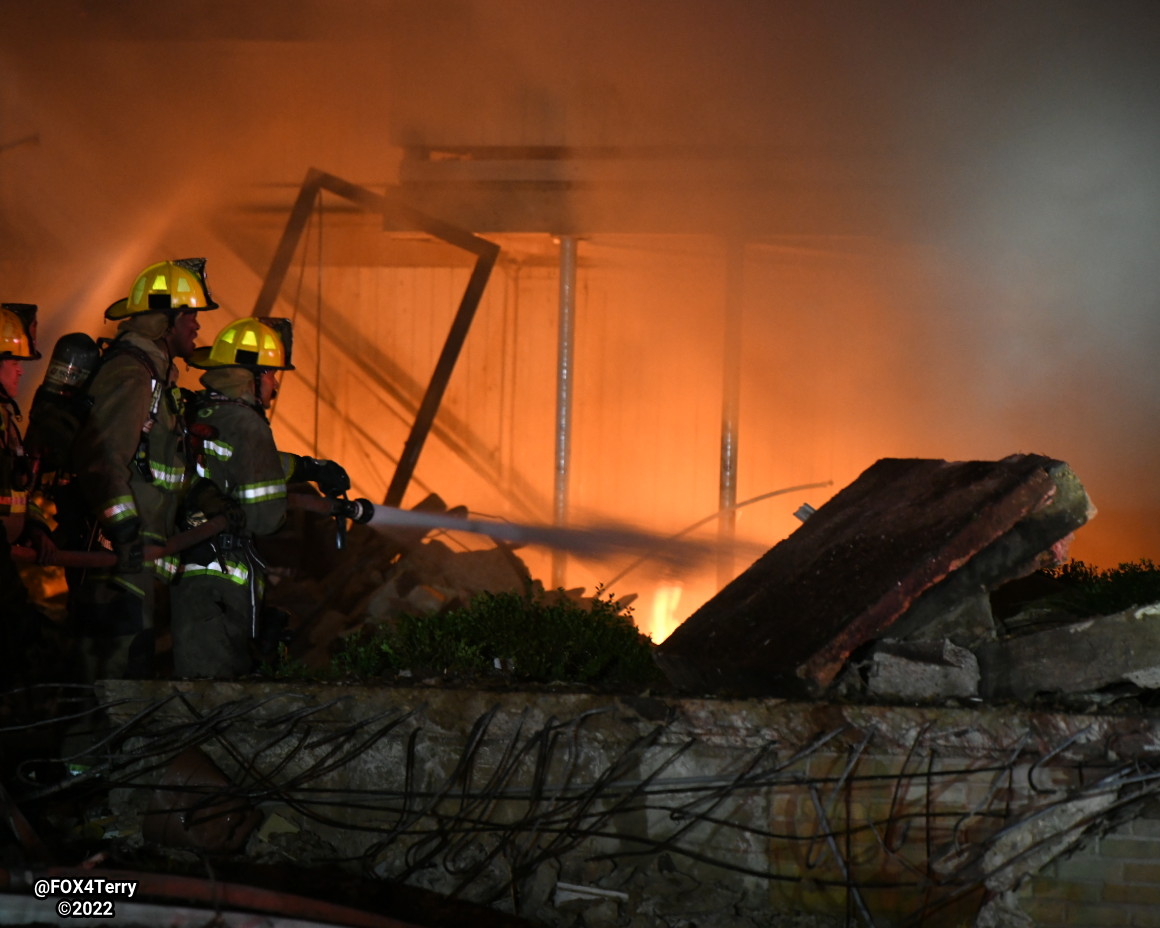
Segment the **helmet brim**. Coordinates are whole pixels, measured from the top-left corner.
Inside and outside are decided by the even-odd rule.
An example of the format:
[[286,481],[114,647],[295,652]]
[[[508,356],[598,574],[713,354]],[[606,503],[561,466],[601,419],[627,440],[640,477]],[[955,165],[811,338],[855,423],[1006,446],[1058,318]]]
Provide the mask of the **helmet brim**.
[[295,369],[293,365],[275,367],[264,365],[254,365],[235,363],[222,363],[211,358],[212,346],[196,347],[186,362],[189,367],[204,370],[215,370],[231,368],[239,368],[249,370],[267,370],[290,371]]
[[197,347],[192,353],[186,362],[190,367],[205,370],[209,370],[222,368],[236,365],[224,365],[217,362],[210,358],[211,347]]
[[106,319],[111,320],[119,320],[127,318],[131,315],[128,308],[128,298],[123,298],[114,302],[106,309],[104,314]]
[[135,316],[141,316],[154,313],[167,312],[201,312],[219,308],[219,304],[211,302],[202,307],[191,307],[187,305],[172,307],[159,307],[155,309],[140,309],[136,311],[130,310],[128,298],[122,298],[109,306],[105,311],[105,318],[112,321],[118,321]]

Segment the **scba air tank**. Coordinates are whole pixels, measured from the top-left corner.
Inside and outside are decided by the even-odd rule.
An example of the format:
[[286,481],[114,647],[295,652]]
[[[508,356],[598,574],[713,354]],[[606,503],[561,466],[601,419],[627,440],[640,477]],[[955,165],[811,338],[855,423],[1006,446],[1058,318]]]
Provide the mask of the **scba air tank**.
[[85,333],[76,332],[67,334],[59,338],[55,346],[40,389],[43,389],[64,396],[70,396],[86,383],[96,367],[100,357],[100,351],[96,342]]

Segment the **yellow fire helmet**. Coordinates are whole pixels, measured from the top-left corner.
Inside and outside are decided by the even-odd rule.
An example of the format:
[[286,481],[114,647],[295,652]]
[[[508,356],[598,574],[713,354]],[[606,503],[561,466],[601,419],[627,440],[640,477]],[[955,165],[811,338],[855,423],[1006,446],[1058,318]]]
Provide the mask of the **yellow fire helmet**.
[[245,317],[227,325],[216,337],[212,346],[197,348],[187,363],[192,367],[207,370],[228,367],[242,367],[248,369],[291,370],[292,328],[290,319],[271,317]]
[[213,300],[205,277],[205,258],[189,258],[161,262],[150,265],[138,275],[127,298],[116,301],[105,310],[105,317],[111,320],[121,320],[134,315],[162,311],[211,310],[219,307]]
[[1,303],[0,308],[0,360],[35,360],[41,358],[41,353],[36,349],[35,340],[37,323],[36,316],[38,305],[21,303]]

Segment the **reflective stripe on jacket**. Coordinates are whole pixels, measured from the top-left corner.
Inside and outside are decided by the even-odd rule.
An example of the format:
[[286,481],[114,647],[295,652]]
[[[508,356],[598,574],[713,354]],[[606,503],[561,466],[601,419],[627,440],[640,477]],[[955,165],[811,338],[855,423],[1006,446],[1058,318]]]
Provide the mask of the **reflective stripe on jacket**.
[[0,397],[0,524],[13,541],[22,531],[27,503],[28,477],[20,432],[16,423],[17,410],[14,402]]
[[[198,423],[210,436],[203,441],[196,465],[197,475],[213,481],[224,494],[240,504],[245,515],[244,534],[249,538],[268,535],[278,530],[286,519],[286,460],[294,458],[277,450],[268,421],[249,388],[253,378],[232,377],[227,371],[209,372],[201,378],[219,387],[202,391],[195,402]],[[239,551],[235,557],[228,547],[219,552],[219,557],[207,563],[187,563],[182,566],[182,576],[214,576],[226,582],[245,584],[251,580],[251,562]],[[252,580],[261,585],[265,576],[253,576]]]

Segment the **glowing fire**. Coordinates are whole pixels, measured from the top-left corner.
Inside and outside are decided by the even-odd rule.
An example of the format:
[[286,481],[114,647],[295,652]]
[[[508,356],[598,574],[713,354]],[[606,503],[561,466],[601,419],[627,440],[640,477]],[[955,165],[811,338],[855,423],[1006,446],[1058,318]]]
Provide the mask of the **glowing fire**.
[[655,643],[659,643],[669,636],[681,622],[682,618],[678,616],[677,611],[682,597],[683,587],[681,583],[661,586],[655,591],[652,606],[652,620],[650,628],[646,629]]

